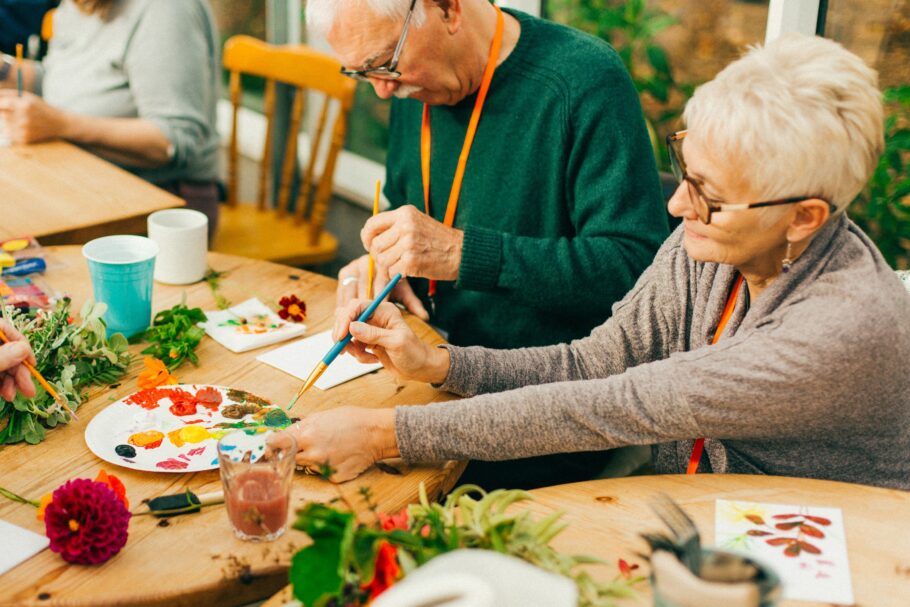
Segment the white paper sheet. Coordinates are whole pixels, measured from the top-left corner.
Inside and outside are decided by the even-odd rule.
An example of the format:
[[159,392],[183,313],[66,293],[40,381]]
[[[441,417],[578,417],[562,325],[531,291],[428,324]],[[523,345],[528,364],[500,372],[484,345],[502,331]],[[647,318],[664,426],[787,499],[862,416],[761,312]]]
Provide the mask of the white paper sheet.
[[721,548],[745,553],[771,566],[782,579],[784,599],[800,600],[849,605],[854,603],[842,513],[841,509],[757,503],[753,502],[716,500],[716,545]]
[[50,540],[46,537],[4,521],[0,519],[0,544],[3,548],[0,552],[0,575],[1,575],[48,547]]
[[[329,330],[275,349],[258,356],[257,360],[275,367],[302,380],[306,380],[312,370],[334,344]],[[371,372],[382,367],[380,363],[366,364],[358,362],[353,356],[343,353],[336,358],[315,384],[318,389],[326,390]]]
[[206,312],[207,321],[199,324],[209,336],[233,352],[243,352],[285,341],[304,334],[306,330],[306,325],[283,320],[256,297],[225,310]]

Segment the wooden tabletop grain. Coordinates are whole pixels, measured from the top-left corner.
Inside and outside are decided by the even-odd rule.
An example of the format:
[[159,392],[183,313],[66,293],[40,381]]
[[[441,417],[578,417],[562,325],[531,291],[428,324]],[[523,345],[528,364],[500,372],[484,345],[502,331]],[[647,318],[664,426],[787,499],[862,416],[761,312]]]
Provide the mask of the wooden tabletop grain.
[[117,233],[144,233],[145,219],[153,211],[185,205],[183,200],[106,161],[91,153],[66,142],[57,141],[23,146],[0,147],[0,240],[29,235],[36,237],[44,244],[80,244],[99,236]]
[[[705,546],[714,543],[715,503],[717,499],[756,501],[765,503],[842,508],[855,606],[870,607],[907,607],[910,603],[910,493],[900,491],[828,481],[753,475],[700,475],[642,476],[601,480],[557,486],[531,491],[535,501],[518,504],[513,509],[526,509],[540,517],[556,512],[564,512],[562,520],[569,525],[553,542],[554,547],[563,553],[589,555],[601,558],[607,564],[590,567],[590,571],[598,580],[607,581],[619,575],[617,563],[620,557],[640,567],[634,574],[649,575],[648,563],[638,555],[648,552],[639,533],[666,529],[649,507],[649,503],[661,491],[672,497],[689,513],[699,528]],[[637,597],[616,601],[618,607],[645,607],[652,604],[651,590],[646,581],[637,586]],[[265,603],[264,607],[282,607],[291,600],[291,589],[287,587]],[[829,603],[783,600],[778,607],[830,607]]]
[[[177,517],[165,523],[148,516],[132,518],[125,550],[100,567],[67,565],[59,556],[47,550],[0,576],[0,605],[51,605],[84,606],[142,605],[174,607],[204,605],[234,606],[269,596],[286,584],[290,556],[308,541],[302,533],[290,530],[276,542],[260,544],[242,542],[233,536],[223,507],[214,507],[201,513]],[[110,403],[135,391],[138,365],[116,385],[93,390],[90,400],[79,408],[80,421],[48,431],[47,439],[38,445],[19,444],[0,447],[0,485],[25,496],[39,498],[72,477],[94,478],[100,467],[118,475],[125,484],[130,502],[137,506],[143,499],[190,489],[198,493],[221,489],[218,470],[191,474],[152,474],[120,468],[100,460],[87,449],[83,436],[86,424]],[[208,263],[217,270],[230,272],[222,281],[222,294],[235,304],[254,296],[269,302],[293,292],[307,302],[307,335],[329,329],[334,318],[335,280],[285,266],[212,253]],[[465,466],[457,462],[410,468],[392,460],[400,475],[373,468],[357,480],[339,485],[299,474],[295,480],[291,509],[297,509],[310,500],[325,501],[336,499],[340,490],[365,518],[370,516],[358,490],[369,486],[380,511],[394,512],[417,500],[419,483],[424,482],[432,499],[450,490]],[[300,381],[254,359],[266,349],[235,355],[206,337],[197,351],[201,362],[198,368],[187,363],[175,372],[181,382],[215,384],[243,389],[279,402],[288,402],[299,386]],[[422,383],[397,383],[388,372],[381,370],[324,392],[316,389],[304,395],[294,409],[297,415],[346,404],[374,407],[427,403],[452,398]],[[78,247],[49,247],[47,284],[72,296],[76,311],[91,292],[88,273]],[[182,287],[154,284],[153,309],[158,310],[177,304],[185,294],[188,305],[214,311],[214,300],[206,283]],[[35,509],[4,500],[0,502],[0,518],[41,534],[44,525],[35,519]],[[439,343],[443,340],[425,324],[411,316],[408,321],[423,340]]]

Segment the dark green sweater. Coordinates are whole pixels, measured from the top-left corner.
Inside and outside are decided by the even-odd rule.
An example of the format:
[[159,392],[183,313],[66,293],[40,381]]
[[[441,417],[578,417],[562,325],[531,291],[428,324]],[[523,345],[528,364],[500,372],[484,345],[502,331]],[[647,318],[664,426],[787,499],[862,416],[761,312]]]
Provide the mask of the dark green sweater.
[[[583,337],[609,317],[612,304],[625,296],[669,232],[656,169],[637,93],[616,52],[604,42],[572,29],[509,10],[522,23],[518,45],[495,72],[466,169],[454,227],[465,230],[464,249],[457,282],[439,282],[433,323],[448,332],[452,344],[507,348],[553,344]],[[385,193],[394,208],[409,203],[424,209],[419,147],[422,104],[414,100],[393,101]],[[473,94],[453,106],[432,106],[431,213],[442,222],[457,162],[475,99]],[[410,279],[418,294],[426,301],[427,280]]]

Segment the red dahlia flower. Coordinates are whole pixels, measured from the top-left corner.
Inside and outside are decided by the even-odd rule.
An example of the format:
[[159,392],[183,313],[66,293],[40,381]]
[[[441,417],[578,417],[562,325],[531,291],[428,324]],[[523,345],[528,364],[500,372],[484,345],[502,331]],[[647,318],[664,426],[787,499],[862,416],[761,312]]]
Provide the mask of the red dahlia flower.
[[119,552],[127,542],[128,528],[131,515],[115,488],[106,482],[83,479],[75,479],[69,481],[54,491],[51,502],[44,509],[44,518],[47,536],[50,540],[50,549],[60,554],[63,559],[72,563],[92,565],[104,562]]
[[278,312],[279,317],[285,320],[290,320],[294,322],[304,322],[306,315],[306,304],[295,295],[282,297],[278,302],[282,309]]

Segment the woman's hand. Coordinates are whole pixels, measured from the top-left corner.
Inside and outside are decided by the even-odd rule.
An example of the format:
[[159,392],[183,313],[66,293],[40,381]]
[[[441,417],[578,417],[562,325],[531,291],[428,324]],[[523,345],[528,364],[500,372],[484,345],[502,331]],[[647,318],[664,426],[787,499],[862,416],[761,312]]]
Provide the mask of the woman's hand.
[[5,119],[9,138],[15,144],[32,144],[59,138],[66,138],[69,121],[68,114],[48,104],[41,97],[25,91],[20,98],[14,90],[1,90],[0,95],[0,115]]
[[397,377],[406,380],[414,380],[437,384],[443,383],[448,373],[449,365],[449,355],[447,350],[431,346],[421,341],[408,326],[397,306],[383,302],[366,324],[355,320],[370,304],[370,300],[353,300],[337,312],[333,336],[336,341],[342,339],[349,330],[354,338],[344,350],[357,358],[360,362],[369,363],[379,362]]
[[15,397],[17,389],[21,391],[24,396],[31,398],[37,394],[29,371],[22,362],[27,361],[34,365],[36,361],[33,353],[25,337],[5,320],[0,320],[0,328],[11,342],[6,344],[0,344],[0,397],[11,402]]
[[299,445],[295,463],[318,471],[329,465],[332,472],[330,480],[334,482],[343,482],[357,477],[379,460],[399,456],[394,426],[394,409],[370,409],[354,407],[341,407],[309,415],[284,431],[291,434]]

